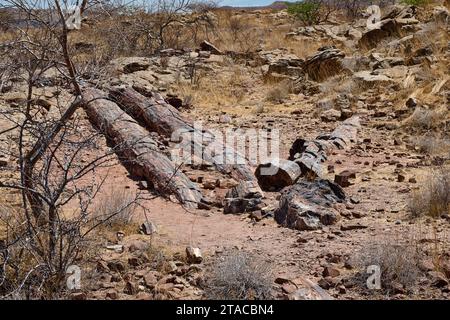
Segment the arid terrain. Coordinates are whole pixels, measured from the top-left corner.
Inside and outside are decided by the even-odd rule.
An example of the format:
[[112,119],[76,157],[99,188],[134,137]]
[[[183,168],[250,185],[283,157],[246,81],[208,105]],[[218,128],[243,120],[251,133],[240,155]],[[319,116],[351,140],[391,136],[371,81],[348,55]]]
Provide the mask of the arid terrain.
[[[404,3],[382,5],[379,26],[369,29],[365,5],[352,16],[343,8],[334,8],[326,20],[307,25],[283,8],[224,9],[209,7],[183,15],[183,22],[172,25],[155,49],[147,21],[157,18],[138,14],[107,19],[87,11],[79,29],[50,36],[38,29],[5,27],[0,35],[0,299],[49,298],[80,299],[402,299],[450,299],[450,74],[449,1],[425,1],[416,6]],[[66,286],[69,265],[81,268],[79,287]],[[173,157],[186,140],[189,151],[198,147],[201,152],[189,160]],[[368,288],[369,266],[380,267],[380,287]],[[207,155],[207,142],[215,146],[212,155]],[[68,109],[79,105],[69,117],[65,116]],[[271,165],[275,172],[262,173]],[[271,155],[263,146],[273,146]]]

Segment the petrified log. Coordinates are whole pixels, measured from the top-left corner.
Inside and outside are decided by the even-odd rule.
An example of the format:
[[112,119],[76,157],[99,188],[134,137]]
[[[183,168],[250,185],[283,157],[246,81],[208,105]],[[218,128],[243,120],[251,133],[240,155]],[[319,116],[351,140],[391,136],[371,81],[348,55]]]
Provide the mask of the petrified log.
[[210,131],[195,127],[193,123],[183,118],[179,111],[164,100],[162,96],[154,92],[152,97],[145,97],[132,88],[128,87],[126,88],[114,88],[110,90],[110,97],[116,101],[120,107],[134,118],[138,119],[144,123],[148,130],[157,132],[175,142],[179,142],[186,146],[189,146],[193,158],[199,158],[206,162],[214,165],[220,172],[228,174],[229,173],[235,178],[239,180],[250,181],[256,181],[255,177],[245,157],[240,154],[228,145],[226,145]]
[[301,170],[299,165],[293,161],[280,159],[275,159],[267,163],[260,164],[255,171],[255,175],[261,188],[267,191],[274,191],[279,190],[287,186],[294,184],[301,174]]
[[238,185],[229,190],[224,200],[224,214],[230,213],[237,214],[239,213],[250,212],[257,210],[261,208],[262,199],[263,195],[259,187],[255,181],[241,181]]
[[322,177],[325,171],[324,163],[327,159],[327,154],[334,149],[343,149],[350,145],[351,143],[356,141],[357,131],[360,126],[359,117],[354,116],[344,121],[329,135],[324,135],[318,136],[314,141],[306,141],[302,139],[297,139],[290,151],[291,157],[300,167],[303,175],[309,175]]
[[279,207],[275,212],[275,220],[280,224],[287,227],[300,230],[315,230],[320,228],[324,225],[334,224],[338,220],[339,214],[333,207],[333,204],[345,201],[345,194],[341,187],[328,180],[320,179],[313,180],[315,181],[303,180],[299,181],[295,184],[284,189],[280,198]]
[[88,117],[92,124],[106,136],[108,140],[114,147],[120,159],[133,175],[142,177],[154,185],[155,189],[163,194],[174,194],[181,203],[189,207],[196,207],[202,200],[202,195],[198,188],[181,172],[169,158],[159,151],[157,144],[154,140],[150,138],[149,133],[113,102],[105,99],[106,95],[102,91],[94,89],[87,89],[85,92],[85,101],[92,101],[87,103],[86,110]]

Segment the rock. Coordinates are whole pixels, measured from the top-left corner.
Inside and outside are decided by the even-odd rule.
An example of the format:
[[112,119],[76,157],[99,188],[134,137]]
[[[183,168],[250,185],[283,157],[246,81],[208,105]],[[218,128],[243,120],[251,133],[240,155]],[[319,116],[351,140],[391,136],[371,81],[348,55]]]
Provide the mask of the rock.
[[133,267],[137,267],[144,264],[149,262],[150,260],[146,254],[145,253],[141,253],[141,254],[134,256],[128,258],[128,264]]
[[152,294],[145,292],[140,292],[136,295],[135,299],[138,300],[154,300],[154,298]]
[[431,271],[427,273],[430,276],[431,280],[431,285],[437,288],[441,288],[445,287],[449,285],[449,283],[444,274],[440,272],[433,271]]
[[155,224],[151,221],[146,221],[140,226],[140,230],[143,234],[147,235],[151,235],[157,232],[157,228],[156,224]]
[[0,155],[0,167],[4,167],[8,166],[9,160],[9,158],[8,157],[4,155]]
[[348,170],[344,170],[346,171],[343,171],[339,174],[335,175],[334,182],[340,186],[343,187],[348,187],[353,184],[350,181],[350,179],[354,179],[356,178],[356,174],[355,173]]
[[292,283],[284,283],[282,286],[282,291],[287,294],[291,294],[295,292],[297,289],[297,287]]
[[131,295],[136,295],[139,291],[139,285],[136,283],[132,281],[127,281],[124,288],[123,292],[126,294]]
[[323,277],[329,277],[334,278],[339,276],[340,275],[340,271],[336,268],[332,266],[326,266],[324,269],[323,273]]
[[271,161],[266,163],[260,164],[257,168],[255,172],[255,176],[257,177],[259,186],[264,190],[279,190],[287,186],[294,184],[301,174],[301,170],[299,165],[292,161],[280,159],[275,159]]
[[217,55],[221,55],[224,53],[215,46],[209,42],[205,40],[200,43],[200,49],[203,51],[208,51],[213,54]]
[[413,25],[418,23],[419,21],[414,18],[415,12],[415,6],[407,6],[399,10],[399,7],[395,7],[383,17],[379,23],[377,28],[368,31],[362,35],[358,42],[358,46],[363,48],[370,49],[375,48],[380,43],[385,40],[389,38],[396,37],[400,37],[404,30]]
[[189,246],[189,247],[186,248],[186,253],[187,259],[190,264],[198,264],[202,262],[203,260],[203,258],[200,249]]
[[414,109],[418,106],[418,102],[416,98],[411,97],[409,98],[408,99],[405,104],[409,109]]
[[292,284],[298,289],[292,293],[288,294],[288,299],[291,300],[333,300],[333,298],[317,284],[306,278],[300,277],[288,281]]
[[126,270],[126,266],[125,265],[122,261],[118,260],[112,260],[107,263],[107,268],[108,266],[109,270],[116,272],[120,272],[120,273],[125,271]]
[[286,57],[282,56],[276,60],[271,62],[268,67],[268,68],[265,78],[266,76],[266,80],[270,74],[277,74],[296,77],[304,74],[303,67],[302,69],[303,60],[297,57],[290,56]]
[[106,291],[106,298],[108,298],[112,300],[117,300],[119,296],[118,297],[118,293],[117,290],[114,289],[110,289]]
[[333,278],[329,277],[324,277],[326,278],[322,278],[318,281],[318,285],[322,288],[326,290],[327,290],[336,286],[337,285],[337,281]]
[[435,265],[434,265],[432,260],[430,259],[425,259],[427,260],[422,260],[418,265],[419,269],[424,272],[434,271],[433,270],[435,269]]
[[126,74],[128,74],[133,73],[139,71],[146,70],[148,69],[150,65],[148,62],[140,61],[137,61],[126,64],[123,68],[123,72]]
[[118,253],[122,253],[124,250],[124,246],[120,244],[116,244],[118,245],[108,245],[105,247],[109,250],[110,250],[114,251]]
[[228,115],[224,114],[220,116],[219,119],[219,123],[230,123],[232,122],[232,118]]
[[342,60],[345,56],[345,53],[333,47],[328,47],[330,48],[325,48],[312,56],[307,58],[303,64],[303,68],[308,75],[312,79],[316,81],[322,81],[329,77],[333,76],[344,71],[342,64]]
[[146,273],[143,278],[144,282],[144,283],[147,287],[152,288],[155,286],[158,281],[158,277],[160,276],[159,272],[155,271],[150,271]]
[[302,180],[291,186],[284,189],[281,194],[280,198],[279,207],[275,212],[275,220],[280,224],[287,227],[299,230],[314,230],[319,229],[324,225],[330,225],[335,223],[338,219],[338,212],[330,206],[332,204],[341,202],[345,199],[345,195],[342,189],[335,184],[327,180],[321,179],[313,181]]
[[358,82],[367,87],[377,86],[381,85],[385,85],[391,83],[393,80],[387,76],[382,74],[377,74],[373,73],[370,71],[361,71],[353,74],[354,77],[356,82]]
[[151,245],[147,242],[140,240],[133,240],[127,244],[128,250],[130,252],[140,251],[144,251],[148,249],[150,246]]
[[87,297],[86,293],[82,292],[75,292],[70,294],[70,299],[73,300],[86,300],[87,298]]
[[258,184],[254,181],[241,181],[238,185],[229,190],[226,195],[223,203],[224,209],[225,214],[231,213],[235,214],[260,210],[261,208],[263,194]]
[[321,120],[325,122],[331,122],[338,121],[340,118],[341,120],[342,115],[341,111],[334,109],[330,109],[323,112],[322,112],[321,116]]
[[179,110],[180,109],[183,107],[184,107],[183,100],[177,96],[173,95],[167,95],[166,99],[165,99],[167,102],[168,103],[174,107]]
[[213,190],[216,188],[217,184],[217,180],[209,179],[205,180],[202,184],[202,186],[204,189]]
[[341,225],[340,229],[343,231],[347,231],[354,230],[365,229],[369,227],[365,224],[359,222],[357,223],[349,223]]

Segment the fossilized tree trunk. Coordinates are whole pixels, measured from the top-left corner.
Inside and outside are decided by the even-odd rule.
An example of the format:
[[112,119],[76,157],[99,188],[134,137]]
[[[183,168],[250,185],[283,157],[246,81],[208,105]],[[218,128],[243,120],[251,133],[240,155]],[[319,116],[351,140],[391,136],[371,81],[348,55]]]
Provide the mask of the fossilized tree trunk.
[[351,143],[356,141],[357,132],[360,125],[359,117],[352,117],[343,122],[329,135],[324,135],[318,136],[314,141],[307,141],[299,139],[295,142],[290,152],[291,156],[291,160],[295,161],[301,167],[302,175],[312,174],[314,176],[322,177],[325,171],[324,163],[327,159],[329,153],[334,149],[343,149],[349,146]]
[[132,118],[122,110],[113,102],[104,98],[107,94],[95,89],[87,89],[85,93],[85,100],[90,102],[87,104],[86,109],[89,119],[94,126],[104,133],[108,140],[114,147],[120,159],[133,175],[139,176],[145,179],[154,185],[155,189],[164,194],[174,194],[180,202],[189,207],[197,207],[198,203],[202,201],[202,195],[198,188],[183,174],[167,156],[160,152],[156,143],[149,135],[149,133],[143,128]]
[[253,171],[244,156],[239,153],[230,146],[226,146],[220,138],[215,137],[213,133],[207,130],[195,127],[193,123],[183,118],[179,111],[165,102],[161,95],[154,93],[152,97],[145,97],[130,87],[125,88],[114,88],[110,90],[110,97],[116,101],[120,107],[134,118],[144,123],[148,130],[157,132],[175,142],[181,142],[182,139],[184,144],[190,146],[193,156],[213,165],[221,172],[229,174],[238,180],[251,181],[256,181]]

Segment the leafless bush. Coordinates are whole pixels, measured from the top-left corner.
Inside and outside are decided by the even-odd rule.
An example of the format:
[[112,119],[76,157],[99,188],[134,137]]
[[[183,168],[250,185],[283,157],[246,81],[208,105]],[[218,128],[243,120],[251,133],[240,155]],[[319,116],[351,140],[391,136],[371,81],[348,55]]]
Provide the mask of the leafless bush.
[[419,217],[425,215],[433,217],[438,217],[446,213],[450,213],[450,169],[442,167],[437,169],[432,169],[423,182],[418,190],[414,192],[408,204],[409,209],[413,217]]
[[419,266],[420,254],[414,244],[402,244],[397,241],[385,241],[375,243],[371,243],[362,248],[356,256],[355,261],[360,271],[359,276],[359,282],[362,287],[366,288],[366,281],[368,276],[367,271],[368,266],[375,265],[380,267],[381,291],[387,293],[397,290],[400,286],[406,290],[416,282],[420,274]]
[[210,299],[221,299],[230,300],[237,299],[241,300],[256,299],[268,299],[271,297],[272,277],[270,264],[248,253],[242,252],[237,252],[233,251],[224,255],[220,261],[216,262],[207,281],[207,287],[205,291],[206,297]]

